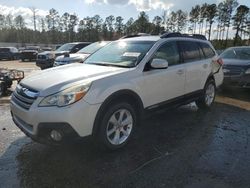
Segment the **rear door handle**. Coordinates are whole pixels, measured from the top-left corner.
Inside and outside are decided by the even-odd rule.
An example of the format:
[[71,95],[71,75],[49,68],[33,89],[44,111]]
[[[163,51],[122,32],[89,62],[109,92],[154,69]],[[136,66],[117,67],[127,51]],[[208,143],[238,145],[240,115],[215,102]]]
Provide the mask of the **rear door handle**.
[[184,74],[184,70],[181,69],[177,71],[177,74],[180,75]]

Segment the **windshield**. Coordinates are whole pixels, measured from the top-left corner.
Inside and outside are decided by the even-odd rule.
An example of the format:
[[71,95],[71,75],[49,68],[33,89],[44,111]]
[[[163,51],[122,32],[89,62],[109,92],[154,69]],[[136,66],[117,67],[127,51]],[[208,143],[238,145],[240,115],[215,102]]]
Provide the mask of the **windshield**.
[[76,44],[68,43],[66,44],[65,44],[58,48],[56,51],[71,51],[71,50],[75,45]]
[[246,60],[250,60],[250,48],[231,48],[233,49],[229,49],[224,52],[221,54],[221,58],[228,59],[235,59]]
[[85,63],[89,64],[108,65],[112,66],[129,67],[133,67],[137,65],[153,45],[155,41],[115,41],[102,48],[92,55],[87,59],[86,59]]
[[76,53],[92,54],[93,53],[102,47],[108,44],[110,42],[102,41],[100,42],[96,42],[85,47]]

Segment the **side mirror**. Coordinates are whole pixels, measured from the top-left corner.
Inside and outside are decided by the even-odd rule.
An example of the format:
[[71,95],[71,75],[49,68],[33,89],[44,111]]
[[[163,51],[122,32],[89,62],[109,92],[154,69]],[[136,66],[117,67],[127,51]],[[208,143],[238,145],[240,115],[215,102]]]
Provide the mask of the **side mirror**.
[[154,69],[164,69],[168,68],[168,64],[167,60],[163,59],[161,59],[155,58],[155,60],[154,58],[150,64],[150,66]]

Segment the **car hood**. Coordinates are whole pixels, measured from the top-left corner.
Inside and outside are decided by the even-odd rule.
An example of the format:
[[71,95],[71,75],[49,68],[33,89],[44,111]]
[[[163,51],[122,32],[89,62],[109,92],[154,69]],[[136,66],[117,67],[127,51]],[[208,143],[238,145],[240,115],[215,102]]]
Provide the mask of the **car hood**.
[[98,79],[112,75],[128,71],[131,69],[127,68],[113,67],[107,66],[103,66],[84,64],[77,63],[58,67],[45,70],[25,78],[19,83],[25,87],[30,88],[39,92],[39,96],[47,96],[56,93],[69,87],[76,84],[87,83],[91,82]]
[[250,60],[246,60],[232,59],[223,59],[224,67],[227,66],[231,66],[229,65],[236,66],[249,66],[250,64]]
[[82,61],[87,58],[90,54],[69,54],[69,57],[65,57],[65,55],[59,56],[56,58],[56,61],[62,62],[69,63],[73,61],[74,61],[74,62],[78,60],[81,61]]
[[41,55],[52,55],[50,54],[57,56],[59,56],[70,52],[68,51],[45,51],[38,54]]

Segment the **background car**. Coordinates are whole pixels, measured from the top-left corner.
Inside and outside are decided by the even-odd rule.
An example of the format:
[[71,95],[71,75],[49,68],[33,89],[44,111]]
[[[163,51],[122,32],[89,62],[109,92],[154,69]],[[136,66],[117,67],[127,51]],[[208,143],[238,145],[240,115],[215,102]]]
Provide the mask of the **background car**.
[[235,47],[229,48],[223,52],[220,56],[223,59],[224,63],[223,67],[224,77],[224,86],[233,86],[246,88],[250,88],[250,48],[249,46],[245,46],[243,47]]
[[4,59],[11,60],[18,59],[19,57],[19,53],[17,48],[13,47],[1,47],[0,50],[0,60]]
[[42,51],[40,47],[38,46],[29,46],[27,47],[23,50],[20,52],[20,57],[22,61],[29,60],[29,61],[36,60],[37,54]]
[[52,51],[52,48],[50,47],[42,47],[42,51]]
[[53,67],[54,62],[55,58],[61,55],[67,54],[70,53],[75,53],[79,51],[81,49],[85,47],[91,43],[89,42],[76,42],[74,43],[67,43],[58,48],[57,50],[53,51],[46,51],[38,54],[37,57],[36,61],[36,65],[42,69],[44,69],[48,68]]
[[55,61],[54,66],[65,65],[65,64],[76,63],[82,63],[87,57],[101,48],[111,42],[107,41],[99,41],[101,42],[96,42],[85,47],[81,49],[81,50],[74,54],[66,54],[62,56],[57,57]]

